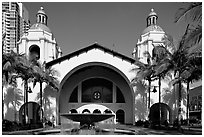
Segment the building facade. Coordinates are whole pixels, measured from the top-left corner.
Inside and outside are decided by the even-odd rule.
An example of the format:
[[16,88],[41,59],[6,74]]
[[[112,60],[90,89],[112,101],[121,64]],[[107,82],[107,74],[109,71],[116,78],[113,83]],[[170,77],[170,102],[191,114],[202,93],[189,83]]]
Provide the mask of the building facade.
[[41,7],[41,8],[37,13],[36,18],[37,16],[37,22],[31,26],[29,30],[23,35],[18,43],[18,47],[19,51],[20,54],[24,54],[24,53],[29,56],[31,60],[35,58],[43,64],[44,62],[48,62],[53,60],[56,59],[61,56],[61,51],[50,29],[47,25],[48,21],[48,17],[45,12],[43,7]]
[[25,34],[29,28],[29,14],[27,10],[22,3],[14,2],[2,2],[2,33],[4,45],[3,50],[4,53],[10,53],[11,51],[18,52],[17,43],[20,39],[24,32]]
[[[97,113],[112,113],[116,116],[113,121],[126,124],[133,124],[138,120],[147,120],[148,118],[147,108],[149,93],[138,86],[134,87],[131,84],[132,79],[135,77],[135,73],[130,70],[136,67],[134,63],[138,60],[144,63],[148,64],[148,57],[144,55],[144,52],[149,52],[151,57],[153,54],[153,49],[157,46],[163,45],[163,38],[165,34],[164,30],[159,26],[157,24],[158,17],[155,11],[152,9],[146,20],[147,22],[147,26],[142,33],[133,52],[133,58],[128,57],[97,43],[94,43],[90,45],[63,56],[59,46],[57,44],[52,32],[48,26],[48,17],[42,6],[37,13],[37,22],[31,26],[27,33],[24,33],[18,44],[18,52],[23,53],[29,56],[31,60],[36,59],[43,64],[44,62],[47,68],[52,68],[58,71],[60,75],[57,76],[60,83],[59,91],[56,92],[45,84],[43,84],[43,114],[45,118],[50,121],[53,116],[56,118],[56,124],[61,124],[69,122],[68,120],[61,116],[61,114],[68,113],[95,113],[97,110]],[[164,118],[172,122],[176,117],[178,112],[176,108],[177,104],[173,105],[173,107],[165,107],[171,105],[167,102],[164,102],[164,99],[161,99],[163,106],[167,111],[164,112]],[[39,99],[37,99],[37,95],[40,91],[38,82],[34,88],[31,83],[29,86],[33,92],[29,93],[29,97],[28,101],[34,106]],[[151,102],[151,107],[158,103],[159,93],[150,92]],[[153,87],[158,87],[158,81],[152,82]],[[32,120],[32,114],[28,113],[28,122]],[[170,97],[176,102],[177,93]],[[185,119],[185,106],[182,106],[183,112],[183,116]],[[162,82],[162,89],[168,85]],[[35,119],[39,120],[37,113]],[[27,17],[27,13],[23,16]]]
[[135,112],[134,95],[134,91],[130,81],[134,77],[134,73],[130,72],[130,68],[134,67],[134,59],[128,57],[116,52],[109,49],[96,43],[69,54],[60,58],[47,63],[47,67],[52,67],[60,72],[60,77],[58,77],[60,81],[60,87],[57,98],[56,109],[57,123],[63,124],[69,121],[59,115],[65,113],[70,113],[73,111],[79,113],[84,113],[85,109],[92,113],[97,109],[99,109],[101,113],[105,113],[105,108],[111,111],[116,116],[114,121],[127,124],[134,124],[135,118],[134,116]]
[[[164,46],[164,42],[165,32],[158,24],[158,16],[154,9],[151,9],[151,11],[147,17],[146,20],[147,25],[145,29],[143,31],[138,41],[134,50],[133,51],[133,57],[137,60],[142,62],[146,64],[153,64],[155,60],[154,59],[155,55],[154,52],[154,48],[158,46]],[[168,95],[164,91],[163,89],[169,87],[168,83],[161,81],[161,92],[159,95],[159,82],[160,81],[156,80],[151,82],[151,91],[150,93],[146,92],[145,94],[146,100],[146,104],[150,104],[150,107],[154,106],[154,104],[159,104],[159,97],[160,99],[160,103],[166,104],[163,106],[167,106],[166,110],[168,110],[168,112],[162,112],[161,115],[169,115],[167,116],[162,116],[167,118],[166,120],[171,123],[176,119],[177,119],[178,113],[178,102],[176,101],[178,98],[178,91],[177,93],[178,88],[176,86],[176,91],[172,91],[172,93]],[[186,97],[184,93],[183,93],[182,97],[182,101],[181,108],[182,106],[182,111],[181,113],[183,118],[186,118],[186,112],[187,112],[185,103],[186,99]],[[167,100],[166,97],[168,96],[172,99]],[[149,119],[147,118],[149,114],[146,114],[146,118],[144,119]],[[150,95],[150,99],[149,101],[149,97]],[[147,84],[148,86],[148,81]],[[137,98],[136,101],[137,103]]]
[[189,98],[189,118],[192,120],[198,120],[202,121],[202,80],[195,82],[194,83],[190,85]]

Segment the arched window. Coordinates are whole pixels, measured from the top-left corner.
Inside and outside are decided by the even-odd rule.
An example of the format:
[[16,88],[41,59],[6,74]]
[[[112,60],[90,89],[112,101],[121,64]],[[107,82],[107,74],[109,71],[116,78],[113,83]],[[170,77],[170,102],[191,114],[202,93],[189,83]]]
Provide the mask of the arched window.
[[116,103],[125,103],[125,100],[121,90],[117,87],[116,88]]
[[77,103],[78,101],[78,85],[73,91],[71,94],[69,101],[69,102],[73,103]]
[[41,15],[39,15],[39,22],[41,22]]
[[84,114],[89,114],[90,112],[90,110],[86,109],[85,109],[81,112]]
[[156,24],[156,17],[153,17],[152,20],[153,20],[153,24]]
[[111,103],[113,102],[112,97],[113,99],[112,86],[113,86],[112,82],[102,78],[92,78],[82,82],[82,96],[81,96],[83,104],[84,103],[94,102],[97,103]]
[[42,16],[42,23],[44,23],[44,16]]
[[95,113],[100,113],[102,112],[98,109],[96,109],[92,112]]
[[39,46],[34,44],[35,45],[31,45],[29,49],[29,60],[32,61],[36,61],[40,59],[40,50]]
[[72,109],[71,108],[70,113],[74,114],[72,113],[78,113],[76,109]]
[[103,112],[106,114],[112,114],[111,110],[107,109]]

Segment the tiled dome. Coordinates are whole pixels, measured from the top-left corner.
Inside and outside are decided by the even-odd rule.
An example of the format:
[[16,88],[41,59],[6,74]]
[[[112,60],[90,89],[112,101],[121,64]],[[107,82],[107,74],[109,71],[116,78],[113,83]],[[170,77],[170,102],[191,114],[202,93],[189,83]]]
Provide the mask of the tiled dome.
[[51,33],[51,30],[44,24],[38,23],[36,23],[32,25],[30,29],[41,29],[50,33]]
[[146,27],[142,33],[143,34],[145,34],[151,31],[162,32],[164,32],[162,28],[160,26],[156,25],[151,25],[147,27],[147,29]]

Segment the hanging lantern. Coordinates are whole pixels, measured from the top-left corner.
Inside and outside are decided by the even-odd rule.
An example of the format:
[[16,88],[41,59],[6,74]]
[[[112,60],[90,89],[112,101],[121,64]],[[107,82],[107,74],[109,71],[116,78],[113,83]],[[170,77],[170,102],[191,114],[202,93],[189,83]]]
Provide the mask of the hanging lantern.
[[157,92],[155,85],[154,88],[152,92],[155,93]]
[[32,93],[32,91],[30,87],[29,87],[27,92],[30,93]]

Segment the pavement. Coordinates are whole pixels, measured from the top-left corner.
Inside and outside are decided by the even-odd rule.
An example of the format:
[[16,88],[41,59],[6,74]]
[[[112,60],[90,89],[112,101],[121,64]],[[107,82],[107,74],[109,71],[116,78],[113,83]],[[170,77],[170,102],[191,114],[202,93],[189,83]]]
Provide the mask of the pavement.
[[[119,130],[121,130],[120,129],[129,131],[134,132],[138,135],[202,135],[202,128],[196,128],[182,127],[181,131],[170,129],[172,130],[159,130],[147,128],[134,126],[132,125],[116,125],[116,129]],[[10,132],[2,132],[3,135],[35,135],[44,134],[55,135],[56,133],[60,133],[60,127],[56,128],[44,128],[29,130],[16,131]]]

